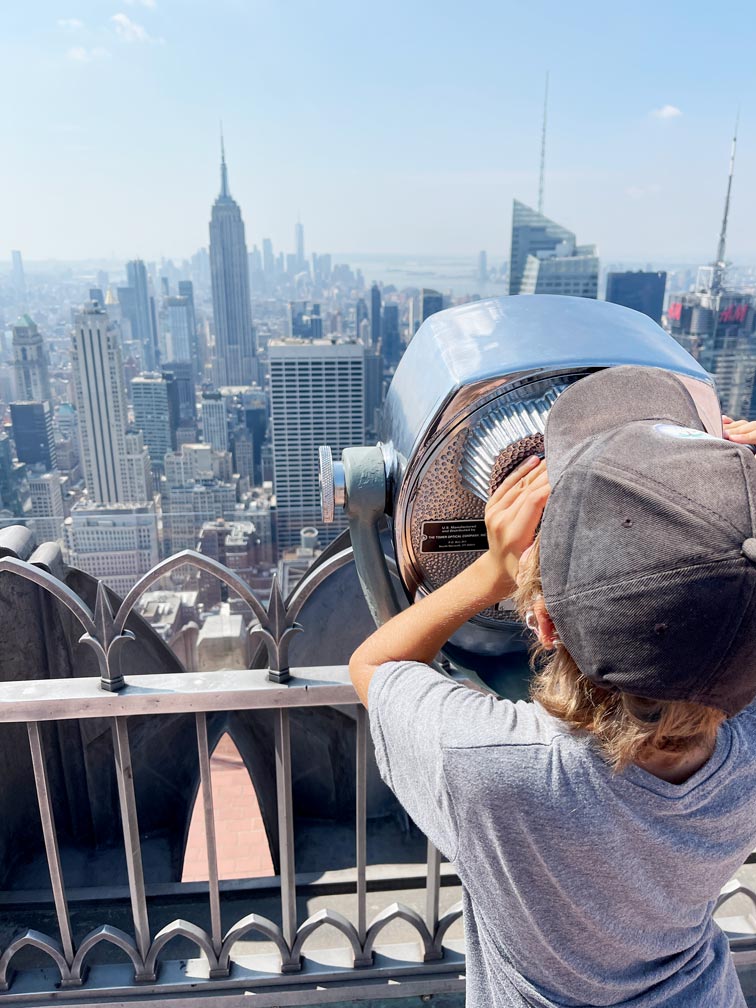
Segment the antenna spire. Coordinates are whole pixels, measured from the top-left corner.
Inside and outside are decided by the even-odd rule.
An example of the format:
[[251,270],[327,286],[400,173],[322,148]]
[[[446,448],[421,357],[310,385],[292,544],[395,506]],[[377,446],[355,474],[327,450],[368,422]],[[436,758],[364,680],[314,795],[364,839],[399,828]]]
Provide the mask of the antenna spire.
[[229,198],[230,196],[228,186],[227,165],[226,167],[223,127],[221,120],[220,127],[221,161],[221,185],[220,198]]
[[549,72],[547,71],[546,75],[544,99],[542,129],[540,167],[538,201],[537,208],[540,215],[543,211],[543,198],[546,142],[547,114],[549,83]]
[[718,243],[716,259],[713,265],[712,292],[716,294],[721,293],[723,288],[726,268],[725,254],[726,250],[726,236],[734,168],[739,120],[739,109],[736,118],[731,150],[726,194],[722,224]]

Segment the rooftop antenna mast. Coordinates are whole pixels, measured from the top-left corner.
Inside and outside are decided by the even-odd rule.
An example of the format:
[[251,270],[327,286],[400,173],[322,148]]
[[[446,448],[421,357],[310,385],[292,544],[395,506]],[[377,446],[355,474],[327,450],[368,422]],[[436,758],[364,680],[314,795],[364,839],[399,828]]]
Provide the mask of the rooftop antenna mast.
[[229,197],[227,169],[225,157],[225,151],[223,129],[222,119],[220,125],[221,162],[221,192],[220,194],[222,198]]
[[544,178],[545,160],[546,138],[548,97],[549,83],[549,72],[547,71],[546,76],[544,100],[542,129],[540,166],[538,201],[537,207],[539,215],[543,213],[543,200]]
[[727,186],[723,217],[717,250],[716,259],[713,264],[712,285],[712,293],[717,294],[721,293],[724,285],[726,266],[725,254],[726,250],[726,236],[735,158],[739,117],[739,113],[737,113],[731,151]]

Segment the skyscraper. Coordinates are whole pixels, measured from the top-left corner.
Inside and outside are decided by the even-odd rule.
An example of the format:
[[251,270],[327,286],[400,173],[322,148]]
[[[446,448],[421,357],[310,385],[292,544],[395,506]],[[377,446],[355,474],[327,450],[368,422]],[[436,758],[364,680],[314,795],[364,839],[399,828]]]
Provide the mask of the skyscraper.
[[120,596],[124,596],[142,575],[151,569],[159,560],[157,515],[154,500],[138,504],[111,504],[79,502],[72,507],[70,516],[64,520],[64,542],[67,559],[70,565],[81,569],[101,580]]
[[107,314],[91,302],[77,315],[72,340],[72,364],[74,391],[80,429],[83,468],[86,485],[91,500],[98,503],[118,503],[144,500],[144,489],[137,484],[127,457],[126,433],[128,419],[121,352],[115,329],[110,325]]
[[371,288],[370,317],[371,330],[371,344],[374,350],[378,347],[380,342],[382,333],[381,318],[381,311],[382,303],[380,287],[374,282]]
[[193,329],[192,324],[194,314],[193,307],[186,296],[169,296],[165,299],[166,319],[168,331],[168,360],[188,362],[192,360]]
[[229,193],[224,147],[221,143],[221,191],[212,208],[210,227],[210,257],[213,307],[216,343],[217,385],[251,385],[256,379],[256,356],[251,311],[248,263],[244,224],[239,206]]
[[274,456],[274,485],[277,502],[279,547],[284,549],[298,544],[302,527],[316,526],[320,531],[322,541],[331,541],[346,524],[341,517],[330,526],[323,526],[319,500],[318,471],[318,446],[325,444],[330,445],[337,459],[345,447],[362,444],[365,434],[365,348],[359,343],[335,343],[326,340],[319,342],[270,342],[268,347],[271,388],[271,419]]
[[0,527],[5,527],[9,524],[17,524],[24,521],[31,516],[32,506],[28,482],[28,471],[26,463],[14,461],[10,437],[4,431],[0,433],[0,507],[5,514],[0,515]]
[[155,373],[146,373],[133,379],[131,383],[131,400],[133,408],[135,425],[141,430],[153,467],[162,470],[165,454],[173,449],[170,425],[170,413],[167,381],[163,375]]
[[302,223],[298,220],[295,227],[296,264],[296,272],[301,272],[307,269],[307,263],[305,255],[304,236],[304,231]]
[[176,450],[178,443],[177,433],[181,427],[186,435],[188,443],[196,442],[196,414],[195,387],[191,364],[184,362],[169,362],[163,368],[162,375],[166,382],[168,399],[169,423],[173,449]]
[[368,320],[368,312],[366,303],[363,298],[358,298],[355,307],[355,338],[360,339],[361,337],[361,326],[362,322]]
[[16,387],[16,398],[20,401],[41,401],[51,399],[51,393],[47,355],[42,335],[34,322],[29,315],[23,315],[12,326],[12,341]]
[[65,514],[60,472],[33,468],[29,470],[28,479],[33,518],[28,525],[34,532],[37,542],[56,541],[62,539]]
[[128,261],[126,266],[128,287],[118,289],[118,298],[123,316],[130,323],[132,339],[139,343],[142,349],[142,370],[154,370],[158,364],[157,334],[145,263],[141,260]]
[[606,301],[625,306],[646,314],[659,324],[661,323],[666,283],[666,272],[645,272],[644,271],[609,272],[607,276]]
[[423,288],[421,294],[421,322],[423,322],[431,315],[443,310],[443,297],[441,293],[432,289]]
[[275,275],[275,259],[272,241],[268,238],[263,238],[262,245],[263,270],[266,280],[272,281]]
[[382,356],[386,368],[396,367],[401,355],[399,324],[399,306],[395,304],[385,304],[383,310]]
[[56,458],[52,410],[48,400],[40,402],[18,402],[10,404],[13,435],[18,460],[33,465],[41,465],[48,471],[56,468]]
[[12,271],[12,275],[14,291],[17,299],[20,304],[24,303],[26,299],[26,284],[22,256],[20,250],[13,250],[11,253]]
[[509,294],[561,294],[597,298],[599,264],[595,245],[577,246],[574,233],[515,199],[513,205],[509,284]]
[[486,251],[480,251],[478,257],[477,279],[479,283],[484,286],[488,281],[488,270],[487,255]]
[[226,405],[223,397],[220,392],[204,392],[201,399],[201,414],[203,438],[203,442],[210,445],[214,451],[225,452],[228,448],[228,429]]

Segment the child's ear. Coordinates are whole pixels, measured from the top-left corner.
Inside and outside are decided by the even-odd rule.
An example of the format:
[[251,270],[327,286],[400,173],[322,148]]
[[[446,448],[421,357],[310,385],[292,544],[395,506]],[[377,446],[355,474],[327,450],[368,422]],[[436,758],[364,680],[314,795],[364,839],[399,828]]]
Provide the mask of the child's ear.
[[537,635],[540,642],[547,650],[553,650],[558,642],[560,644],[560,638],[552,620],[546,609],[543,599],[538,599],[533,608],[537,623]]

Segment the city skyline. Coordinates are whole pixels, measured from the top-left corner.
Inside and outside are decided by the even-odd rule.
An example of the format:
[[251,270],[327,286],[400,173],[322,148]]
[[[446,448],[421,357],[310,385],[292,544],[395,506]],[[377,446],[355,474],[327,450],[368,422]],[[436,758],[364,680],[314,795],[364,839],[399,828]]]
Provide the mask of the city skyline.
[[[19,98],[5,114],[9,153],[0,169],[0,204],[9,248],[21,248],[26,260],[184,257],[206,243],[206,205],[216,191],[217,122],[222,115],[249,247],[270,236],[277,248],[293,248],[295,223],[301,215],[309,251],[433,254],[438,251],[506,258],[512,198],[536,206],[544,79],[551,74],[543,213],[596,243],[603,259],[639,257],[712,259],[715,249],[735,107],[753,91],[754,70],[747,55],[752,9],[738,2],[721,20],[681,18],[673,11],[641,3],[631,23],[603,5],[585,3],[579,17],[550,3],[536,25],[530,12],[480,2],[473,10],[442,2],[428,19],[423,5],[386,4],[377,30],[366,32],[358,13],[339,1],[320,8],[298,7],[295,18],[271,5],[193,4],[190,15],[173,0],[104,5],[93,0],[73,0],[68,8],[42,0],[33,14],[10,10],[1,46],[0,78]],[[746,184],[756,156],[753,110],[743,103],[730,236],[731,258],[756,259],[749,225],[756,211],[756,196]],[[103,144],[97,130],[107,122],[111,141]],[[107,227],[93,209],[107,208]]]

